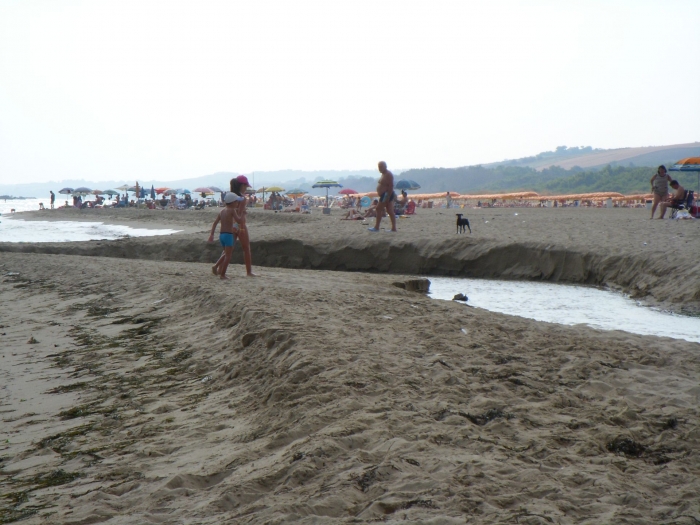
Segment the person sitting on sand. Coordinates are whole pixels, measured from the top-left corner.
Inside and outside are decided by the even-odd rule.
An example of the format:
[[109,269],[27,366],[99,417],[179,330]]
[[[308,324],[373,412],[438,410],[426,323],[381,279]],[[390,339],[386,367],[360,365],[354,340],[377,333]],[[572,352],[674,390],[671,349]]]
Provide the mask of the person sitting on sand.
[[397,199],[395,211],[397,215],[403,215],[405,209],[408,202],[408,198],[407,194],[405,190],[401,190],[401,196]]
[[677,207],[685,201],[685,188],[679,184],[677,180],[672,180],[670,184],[671,188],[675,191],[670,195],[670,199],[666,201],[660,203],[660,207],[661,213],[658,219],[663,219],[665,215],[666,211],[668,207]]
[[346,217],[341,218],[341,220],[362,220],[366,217],[353,208],[350,208],[347,212],[345,216]]
[[377,215],[377,209],[379,205],[379,203],[378,199],[375,199],[371,205],[368,208],[364,215],[365,218],[369,218],[378,216]]
[[226,275],[226,271],[231,259],[234,244],[240,218],[237,205],[240,197],[233,192],[228,192],[224,199],[226,206],[217,216],[212,227],[208,242],[213,244],[213,239],[217,224],[221,223],[219,238],[220,243],[224,249],[219,259],[212,268],[212,273],[219,276],[223,280],[229,279]]

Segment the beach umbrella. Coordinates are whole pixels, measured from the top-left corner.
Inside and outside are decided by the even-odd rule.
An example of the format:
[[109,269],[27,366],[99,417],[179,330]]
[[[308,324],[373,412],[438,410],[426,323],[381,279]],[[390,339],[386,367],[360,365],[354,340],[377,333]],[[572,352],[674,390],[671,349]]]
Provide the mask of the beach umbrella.
[[178,190],[176,189],[169,189],[165,191],[162,193],[165,195],[173,195],[178,193]]
[[677,162],[674,166],[670,168],[670,171],[690,172],[694,171],[698,173],[698,189],[695,195],[696,203],[700,194],[700,157],[689,157],[681,160]]
[[215,193],[214,192],[211,188],[207,187],[199,187],[194,190],[195,192],[200,193],[202,198],[206,198],[207,195],[212,195]]
[[158,194],[164,193],[170,189],[169,187],[158,187],[160,188],[155,188],[155,192]]
[[299,188],[297,188],[290,190],[286,191],[286,194],[289,195],[302,195],[306,193],[308,193],[304,190]]
[[107,190],[102,193],[104,194],[112,196],[120,194],[118,193],[120,192],[113,190]]
[[105,193],[101,190],[95,189],[94,191],[93,189],[91,193],[94,195],[101,195]]
[[125,185],[120,186],[115,188],[116,190],[125,191],[134,191],[129,189],[130,186],[125,184]]
[[341,187],[343,186],[336,181],[330,180],[322,180],[316,182],[311,188],[326,188],[326,208],[328,208],[328,194],[329,188],[334,187]]
[[152,185],[150,193],[150,196],[152,200],[155,200],[156,196],[154,186]]
[[64,195],[70,194],[74,191],[73,190],[72,188],[63,188],[57,193],[62,194],[66,194]]
[[338,193],[342,195],[349,195],[358,194],[358,192],[352,189],[346,188],[341,190]]
[[209,186],[209,189],[213,191],[214,192],[218,192],[220,193],[226,191],[228,190],[223,190],[216,186]]
[[398,181],[395,185],[395,189],[404,190],[416,190],[422,187],[414,181],[406,179],[403,179]]
[[264,202],[265,198],[265,193],[270,191],[269,190],[267,187],[261,187],[261,188],[255,191],[255,193],[262,193],[262,199]]
[[128,186],[125,191],[132,192],[136,192],[140,190],[141,189],[137,186]]
[[80,187],[75,189],[74,188],[74,193],[83,193],[87,194],[92,192],[93,191],[89,188],[85,187]]
[[141,198],[145,198],[146,196],[146,189],[143,187],[141,187],[139,193],[139,197]]
[[266,191],[271,192],[284,192],[285,190],[284,188],[277,186],[268,187]]
[[185,194],[191,194],[192,192],[190,190],[186,189],[181,189],[177,192],[184,195]]

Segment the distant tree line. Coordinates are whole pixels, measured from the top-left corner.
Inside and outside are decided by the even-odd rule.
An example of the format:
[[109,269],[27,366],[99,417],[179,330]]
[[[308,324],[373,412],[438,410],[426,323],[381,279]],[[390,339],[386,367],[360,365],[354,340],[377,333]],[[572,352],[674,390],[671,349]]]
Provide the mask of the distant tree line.
[[[650,192],[650,180],[657,167],[640,167],[606,166],[601,169],[585,170],[577,166],[567,170],[554,165],[539,172],[533,168],[503,164],[494,167],[474,166],[455,168],[438,168],[412,169],[404,172],[396,178],[412,179],[419,183],[423,192],[431,192],[455,191],[461,193],[495,193],[507,191],[534,191],[544,194],[559,194],[610,191],[628,194]],[[686,188],[694,188],[697,184],[697,174],[693,173],[669,172]],[[673,165],[670,161],[667,166]]]
[[530,163],[548,159],[563,159],[569,157],[591,153],[604,150],[597,148],[595,149],[590,146],[580,147],[568,147],[564,145],[562,146],[558,146],[555,150],[542,152],[536,155],[517,159],[507,160],[502,162],[489,164],[489,167],[500,165],[522,166]]

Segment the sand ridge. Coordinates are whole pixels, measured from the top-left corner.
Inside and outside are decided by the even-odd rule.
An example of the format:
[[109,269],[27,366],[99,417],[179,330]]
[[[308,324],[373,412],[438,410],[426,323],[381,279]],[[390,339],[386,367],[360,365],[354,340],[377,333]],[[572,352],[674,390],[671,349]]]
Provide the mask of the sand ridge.
[[[2,253],[3,278],[2,346],[17,354],[3,369],[2,434],[0,480],[4,516],[27,512],[26,523],[352,523],[406,521],[420,523],[669,523],[700,517],[698,469],[700,344],[539,323],[436,300],[392,286],[399,276],[266,268],[259,279],[240,279],[224,285],[210,275],[206,264],[75,256]],[[32,399],[19,403],[24,378],[36,381]]]
[[[690,313],[700,312],[700,265],[698,261],[700,229],[695,221],[648,220],[647,209],[528,208],[420,209],[416,216],[398,221],[399,235],[371,234],[361,221],[340,221],[341,210],[334,209],[330,217],[320,214],[302,215],[254,209],[249,212],[249,227],[255,264],[260,266],[313,269],[539,280],[609,286],[668,309]],[[188,211],[115,209],[87,210],[62,209],[51,212],[31,212],[19,214],[26,219],[117,221],[122,224],[183,229],[183,233],[167,237],[135,238],[109,242],[27,244],[23,243],[0,243],[0,251],[48,253],[191,262],[207,262],[216,260],[219,246],[206,244],[206,237],[217,210]],[[466,213],[472,223],[473,235],[456,235],[455,215],[457,211]],[[240,250],[234,250],[233,264],[240,264],[242,259]]]

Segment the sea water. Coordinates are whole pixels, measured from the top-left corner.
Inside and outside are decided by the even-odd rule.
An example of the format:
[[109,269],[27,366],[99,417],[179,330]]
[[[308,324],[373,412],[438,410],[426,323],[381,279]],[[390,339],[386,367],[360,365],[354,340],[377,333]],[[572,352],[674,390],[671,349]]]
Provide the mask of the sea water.
[[637,334],[663,336],[700,343],[700,318],[673,314],[646,306],[622,294],[591,287],[535,282],[435,277],[430,276],[430,296],[435,299],[450,300],[457,294],[462,293],[469,298],[467,304],[488,310],[537,320],[567,325],[583,324],[600,330],[621,330]]
[[[40,201],[47,208],[50,200],[46,199],[33,199],[0,201],[0,242],[33,242],[37,243],[52,242],[63,242],[97,240],[113,240],[129,236],[134,237],[169,235],[180,230],[133,228],[126,226],[105,224],[101,222],[55,221],[25,221],[10,210],[15,209],[16,214],[22,211],[38,210]],[[47,215],[52,212],[46,211]]]

